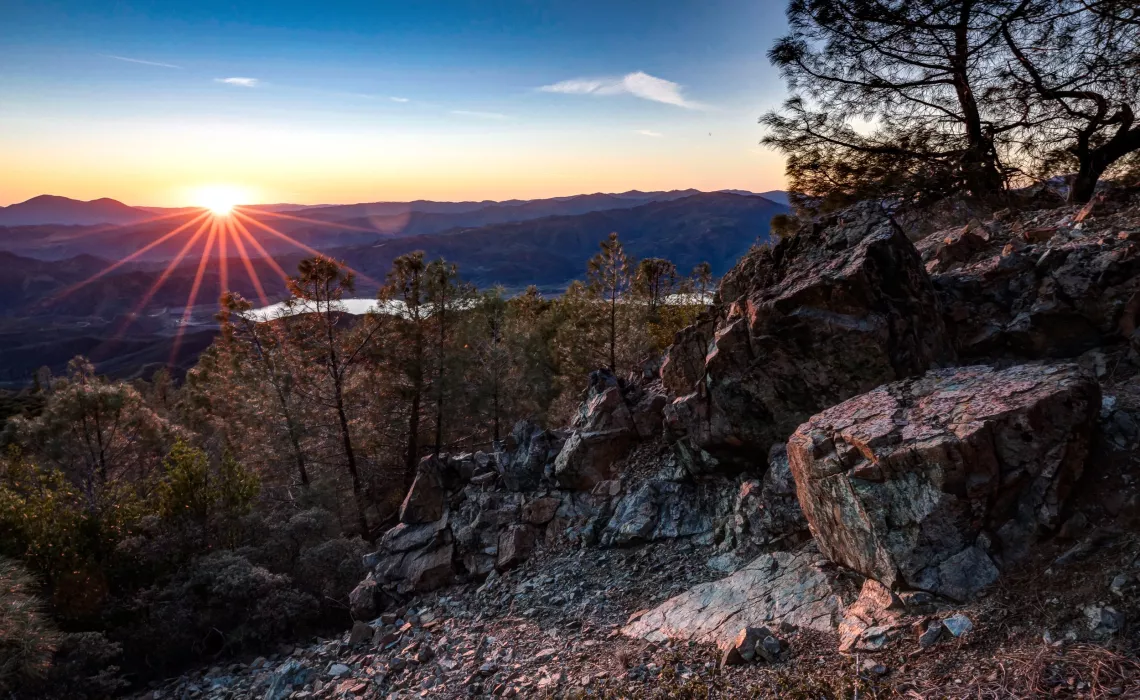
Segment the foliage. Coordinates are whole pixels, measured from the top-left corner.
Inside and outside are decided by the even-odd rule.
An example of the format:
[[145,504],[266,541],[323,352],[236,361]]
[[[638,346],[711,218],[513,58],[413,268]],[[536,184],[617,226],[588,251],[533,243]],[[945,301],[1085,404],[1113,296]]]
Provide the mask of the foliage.
[[205,452],[178,440],[164,462],[165,473],[156,491],[158,509],[162,516],[173,524],[195,530],[205,543],[229,545],[234,544],[234,527],[239,518],[248,513],[259,488],[258,478],[227,453],[223,455],[216,470],[212,470]]
[[51,619],[44,614],[43,605],[35,593],[34,580],[22,565],[8,559],[0,558],[0,692],[12,692],[22,685],[43,677],[50,668],[52,656],[59,644],[60,636]]
[[792,94],[781,110],[768,113],[761,120],[770,129],[763,142],[784,152],[794,202],[807,208],[834,209],[860,199],[887,198],[923,203],[963,191],[983,201],[1000,197],[1008,186],[1076,170],[1071,199],[1087,201],[1098,179],[1129,153],[1140,149],[1140,128],[1133,115],[1140,93],[1138,26],[1126,3],[1073,0],[954,0],[947,2],[888,0],[791,0],[787,9],[790,31],[773,45],[768,57],[780,69]]

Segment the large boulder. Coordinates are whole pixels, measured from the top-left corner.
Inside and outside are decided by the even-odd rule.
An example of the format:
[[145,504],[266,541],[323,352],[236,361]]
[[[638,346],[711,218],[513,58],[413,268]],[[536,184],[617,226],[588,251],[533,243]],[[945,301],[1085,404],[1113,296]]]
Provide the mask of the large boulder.
[[448,496],[444,465],[441,459],[431,456],[422,459],[417,468],[417,472],[413,483],[401,505],[399,516],[401,523],[412,524],[420,524],[438,521],[443,515]]
[[843,616],[845,606],[856,599],[861,581],[829,562],[814,551],[807,549],[796,553],[780,552],[762,555],[735,573],[721,580],[699,585],[680,595],[670,599],[625,626],[622,631],[625,635],[657,642],[673,639],[717,644],[726,648],[743,628],[784,625],[827,632],[835,630]]
[[589,491],[600,482],[610,479],[616,473],[615,464],[626,456],[635,442],[635,437],[632,431],[620,429],[585,432],[574,432],[566,441],[554,462],[554,477],[560,487],[581,491]]
[[972,367],[933,371],[920,378],[890,384],[849,400],[811,418],[794,433],[787,447],[801,505],[823,554],[890,587],[906,586],[964,600],[998,577],[998,565],[1018,558],[1041,532],[1057,527],[1066,497],[1082,472],[1100,404],[1099,385],[1075,365],[1027,365],[1003,369]]
[[[679,442],[681,456],[697,471],[730,466],[762,470],[767,452],[815,412],[890,381],[919,374],[932,367],[951,363],[955,356],[946,335],[939,302],[915,248],[886,212],[876,205],[860,205],[802,230],[771,248],[758,248],[749,253],[725,278],[718,294],[718,323],[701,361],[703,378],[692,392],[677,399],[664,410],[667,429]],[[695,332],[670,348],[666,368],[695,366],[703,333]],[[687,369],[673,374],[669,383],[685,385],[693,372]]]
[[611,430],[634,430],[633,417],[625,398],[625,390],[624,383],[608,370],[600,369],[590,373],[583,403],[579,407],[571,424],[572,430],[588,432]]

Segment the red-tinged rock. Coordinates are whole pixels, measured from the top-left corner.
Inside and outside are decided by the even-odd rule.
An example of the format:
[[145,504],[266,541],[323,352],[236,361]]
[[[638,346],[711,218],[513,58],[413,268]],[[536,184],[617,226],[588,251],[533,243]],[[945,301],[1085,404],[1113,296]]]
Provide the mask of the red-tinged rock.
[[[1057,528],[1064,501],[1083,470],[1100,402],[1099,385],[1075,365],[1024,365],[1001,370],[973,367],[933,371],[920,378],[886,385],[815,415],[792,435],[787,447],[801,505],[820,548],[827,557],[891,587],[905,586],[965,601],[998,577],[998,566],[1022,556],[1040,532]],[[875,479],[860,478],[870,464],[877,467]],[[992,533],[1001,548],[988,546]]]

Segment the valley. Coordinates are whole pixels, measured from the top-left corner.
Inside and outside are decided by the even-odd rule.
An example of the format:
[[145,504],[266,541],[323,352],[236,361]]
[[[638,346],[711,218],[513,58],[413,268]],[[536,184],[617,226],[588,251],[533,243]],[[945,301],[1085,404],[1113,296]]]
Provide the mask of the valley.
[[[202,223],[200,209],[134,209],[128,223],[90,222],[101,217],[124,219],[120,206],[109,216],[107,203],[41,198],[0,210],[0,221],[31,221],[27,225],[0,227],[0,267],[9,272],[0,282],[0,388],[28,386],[36,370],[45,365],[58,374],[77,353],[90,357],[100,372],[120,378],[148,377],[168,362],[177,377],[186,371],[216,334],[216,299],[228,289],[264,307],[288,295],[282,273],[293,274],[299,261],[317,252],[343,262],[356,272],[356,297],[372,298],[397,256],[418,250],[457,264],[464,279],[482,289],[500,285],[511,295],[533,284],[546,296],[556,295],[585,274],[585,262],[609,233],[617,231],[632,258],[664,257],[684,273],[706,261],[715,277],[724,274],[752,245],[768,241],[770,218],[788,211],[783,193],[712,192],[682,191],[583,195],[540,200],[497,202],[394,202],[308,207],[280,205],[242,207],[231,219],[241,230],[242,249],[230,243],[223,259],[220,245],[211,247],[208,235],[191,235]],[[195,299],[185,323],[187,301]]]

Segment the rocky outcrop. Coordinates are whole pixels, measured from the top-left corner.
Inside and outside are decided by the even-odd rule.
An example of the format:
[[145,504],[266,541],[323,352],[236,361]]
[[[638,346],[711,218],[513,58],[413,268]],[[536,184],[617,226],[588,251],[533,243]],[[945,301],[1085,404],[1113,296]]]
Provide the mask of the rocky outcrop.
[[[913,376],[955,359],[944,328],[939,302],[915,248],[889,216],[876,205],[864,205],[803,229],[774,248],[754,249],[723,280],[719,294],[718,321],[707,350],[698,360],[701,333],[683,334],[669,352],[666,367],[687,368],[702,365],[697,389],[666,406],[666,425],[683,458],[698,472],[730,466],[761,471],[770,446],[783,441],[802,421],[819,410],[893,380]],[[688,369],[674,373],[670,383],[683,386],[694,373]]]
[[702,535],[709,535],[726,524],[732,513],[734,484],[725,480],[718,480],[695,483],[680,483],[650,478],[617,502],[614,513],[602,534],[601,541],[603,545],[622,546],[655,540]]
[[[1128,340],[1140,324],[1140,232],[1132,209],[1087,220],[1073,207],[1008,221],[997,221],[934,234],[919,244],[945,311],[947,323],[962,356],[973,358],[1008,357],[1026,359],[1074,357],[1087,350],[1119,339]],[[1097,210],[1111,210],[1111,204],[1097,204]]]
[[508,443],[508,454],[495,461],[499,466],[500,477],[505,488],[512,491],[525,491],[537,488],[562,448],[566,437],[564,433],[546,430],[533,421],[521,421],[513,427]]
[[699,585],[645,613],[621,629],[625,635],[658,642],[670,639],[714,643],[723,648],[731,645],[742,628],[780,625],[823,631],[833,631],[842,617],[845,606],[857,597],[859,579],[846,574],[811,549],[795,553],[779,552],[762,555],[739,571],[719,581]]
[[1082,472],[1100,404],[1099,386],[1075,365],[1024,365],[1003,370],[975,367],[933,371],[920,378],[887,385],[826,410],[799,427],[787,445],[801,505],[820,548],[827,557],[891,587],[906,586],[964,600],[997,578],[999,565],[1019,557],[1041,532],[1057,527],[1065,499]]

